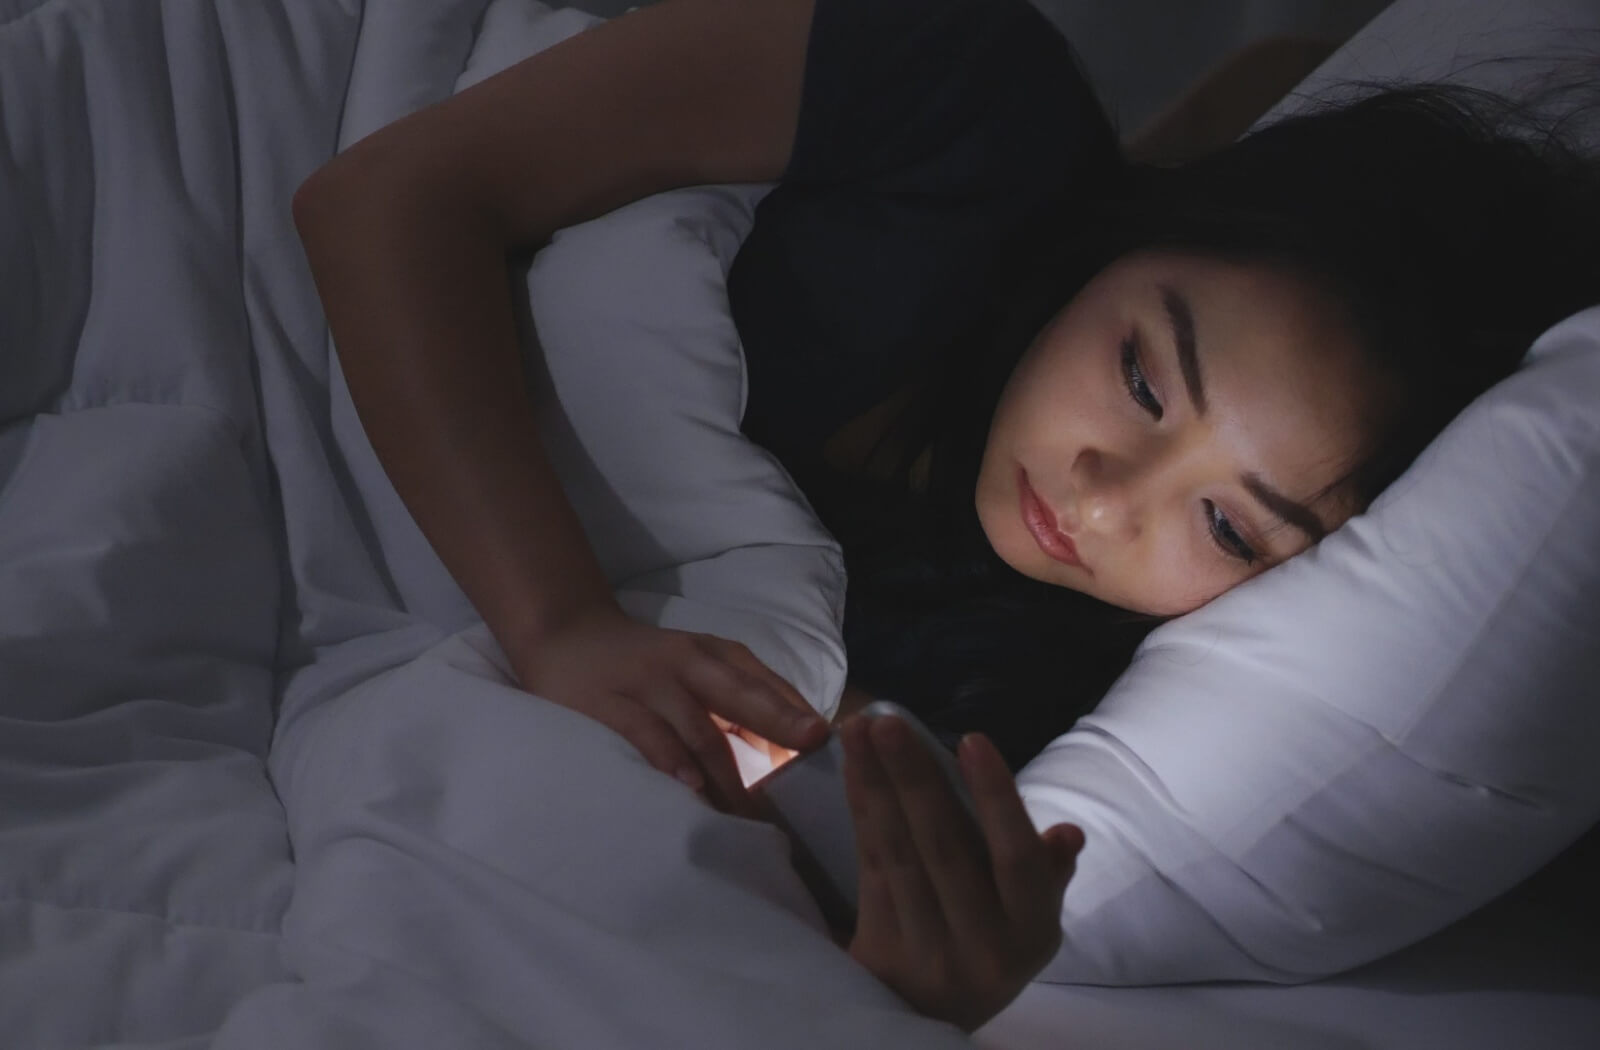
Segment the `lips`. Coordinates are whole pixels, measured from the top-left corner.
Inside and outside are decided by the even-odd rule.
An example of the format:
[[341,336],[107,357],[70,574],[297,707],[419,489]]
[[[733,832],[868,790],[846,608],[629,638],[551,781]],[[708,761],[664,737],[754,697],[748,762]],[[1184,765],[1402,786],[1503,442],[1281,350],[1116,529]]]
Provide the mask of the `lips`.
[[1019,468],[1018,477],[1021,515],[1024,523],[1041,549],[1053,559],[1075,567],[1084,567],[1071,538],[1062,533],[1057,525],[1055,516],[1029,485],[1025,471]]

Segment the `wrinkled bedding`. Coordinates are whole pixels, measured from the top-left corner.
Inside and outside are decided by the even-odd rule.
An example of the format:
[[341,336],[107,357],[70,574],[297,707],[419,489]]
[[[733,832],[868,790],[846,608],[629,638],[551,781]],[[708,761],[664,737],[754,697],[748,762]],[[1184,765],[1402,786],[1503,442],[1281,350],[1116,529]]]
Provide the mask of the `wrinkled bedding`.
[[[326,327],[288,215],[294,188],[337,149],[350,112],[406,111],[449,94],[477,44],[484,0],[0,0],[0,853],[0,1037],[8,1048],[120,1045],[187,1047],[805,1046],[964,1045],[958,1033],[914,1015],[831,945],[774,828],[715,814],[599,726],[511,686],[482,627],[423,620],[403,611],[334,431]],[[530,50],[583,24],[523,0],[501,0],[494,47]]]
[[[0,0],[0,1046],[351,1050],[450,1047],[937,1047],[969,1045],[958,1033],[915,1016],[830,944],[773,828],[714,814],[598,725],[510,686],[498,651],[464,608],[411,614],[352,461],[356,450],[323,316],[288,216],[293,190],[364,122],[385,120],[447,95],[466,70],[500,66],[586,24],[586,17],[513,0]],[[1297,988],[1034,988],[978,1038],[983,1047],[1274,1047],[1589,1046],[1600,1015],[1591,938],[1562,904],[1533,922],[1521,911],[1329,982]],[[1587,901],[1589,876],[1554,900]]]

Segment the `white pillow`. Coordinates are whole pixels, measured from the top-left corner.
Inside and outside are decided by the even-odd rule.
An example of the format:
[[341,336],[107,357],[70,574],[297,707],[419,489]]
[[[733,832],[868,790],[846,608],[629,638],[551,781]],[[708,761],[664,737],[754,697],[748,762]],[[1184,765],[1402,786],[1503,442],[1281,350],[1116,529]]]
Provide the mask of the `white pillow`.
[[[1302,980],[1328,975],[1399,949],[1467,914],[1530,874],[1600,819],[1600,652],[1594,628],[1600,610],[1600,313],[1591,309],[1539,339],[1521,370],[1472,405],[1371,509],[1306,554],[1152,634],[1101,706],[1043,752],[1018,777],[1037,824],[1073,820],[1089,838],[1062,910],[1066,944],[1042,978],[1065,982],[1131,984],[1223,979]],[[1401,0],[1376,20],[1307,83],[1318,86],[1347,77],[1439,76],[1460,67],[1472,83],[1506,75],[1506,67],[1472,64],[1486,54],[1545,53],[1570,28],[1599,25],[1593,5],[1554,0],[1512,6],[1487,0]]]
[[[649,623],[739,640],[826,715],[836,710],[846,680],[842,627],[845,580],[841,552],[781,464],[739,431],[747,392],[742,349],[726,303],[725,276],[767,185],[689,188],[652,197],[558,233],[533,261],[525,284],[539,346],[524,354],[542,436],[565,491],[624,609]],[[359,424],[342,379],[335,375],[332,409],[336,433],[397,594],[407,610],[447,631],[471,624],[477,616],[396,495]],[[499,0],[489,6],[456,92],[599,21],[592,16],[522,0]],[[341,135],[341,148],[402,115],[389,100],[353,98]],[[745,764],[755,752],[735,747]]]
[[531,308],[551,385],[535,398],[543,433],[565,487],[625,609],[659,625],[720,635],[743,642],[826,715],[836,710],[844,685],[843,617],[846,578],[840,548],[777,459],[744,436],[739,427],[748,393],[741,346],[728,306],[724,279],[767,186],[695,187],[645,199],[559,234],[535,260],[528,282]]

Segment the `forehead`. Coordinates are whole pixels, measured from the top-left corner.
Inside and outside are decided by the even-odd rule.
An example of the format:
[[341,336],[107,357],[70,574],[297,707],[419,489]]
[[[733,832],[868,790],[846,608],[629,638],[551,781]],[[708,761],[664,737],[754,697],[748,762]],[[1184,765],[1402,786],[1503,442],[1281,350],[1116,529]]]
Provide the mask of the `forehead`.
[[1365,435],[1377,385],[1346,313],[1336,299],[1309,279],[1282,268],[1178,254],[1146,253],[1119,262],[1116,285],[1166,356],[1174,381],[1168,397],[1186,397],[1173,353],[1173,309],[1190,314],[1197,360],[1206,391],[1207,423],[1246,468],[1262,474],[1299,499],[1319,491],[1350,465]]
[[1181,253],[1152,251],[1132,254],[1115,262],[1106,272],[1123,294],[1149,293],[1168,286],[1186,296],[1197,315],[1204,314],[1211,333],[1221,337],[1223,352],[1241,340],[1255,345],[1257,351],[1286,357],[1327,358],[1326,350],[1354,348],[1353,333],[1346,314],[1336,297],[1312,278],[1285,267]]

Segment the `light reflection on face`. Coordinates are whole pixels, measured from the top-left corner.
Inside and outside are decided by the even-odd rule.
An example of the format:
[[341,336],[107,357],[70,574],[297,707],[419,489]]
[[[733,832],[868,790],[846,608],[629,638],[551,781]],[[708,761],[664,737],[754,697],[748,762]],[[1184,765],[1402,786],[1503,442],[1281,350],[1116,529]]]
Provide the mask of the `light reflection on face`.
[[[1124,257],[1097,276],[1045,327],[1008,379],[992,422],[974,497],[981,524],[997,555],[1023,575],[1083,592],[1122,608],[1157,615],[1181,614],[1308,547],[1357,509],[1338,492],[1317,498],[1352,466],[1361,452],[1379,387],[1341,310],[1308,282],[1270,267],[1153,251]],[[1075,545],[1080,565],[1051,558],[1030,533],[1020,508],[1021,473]]]

